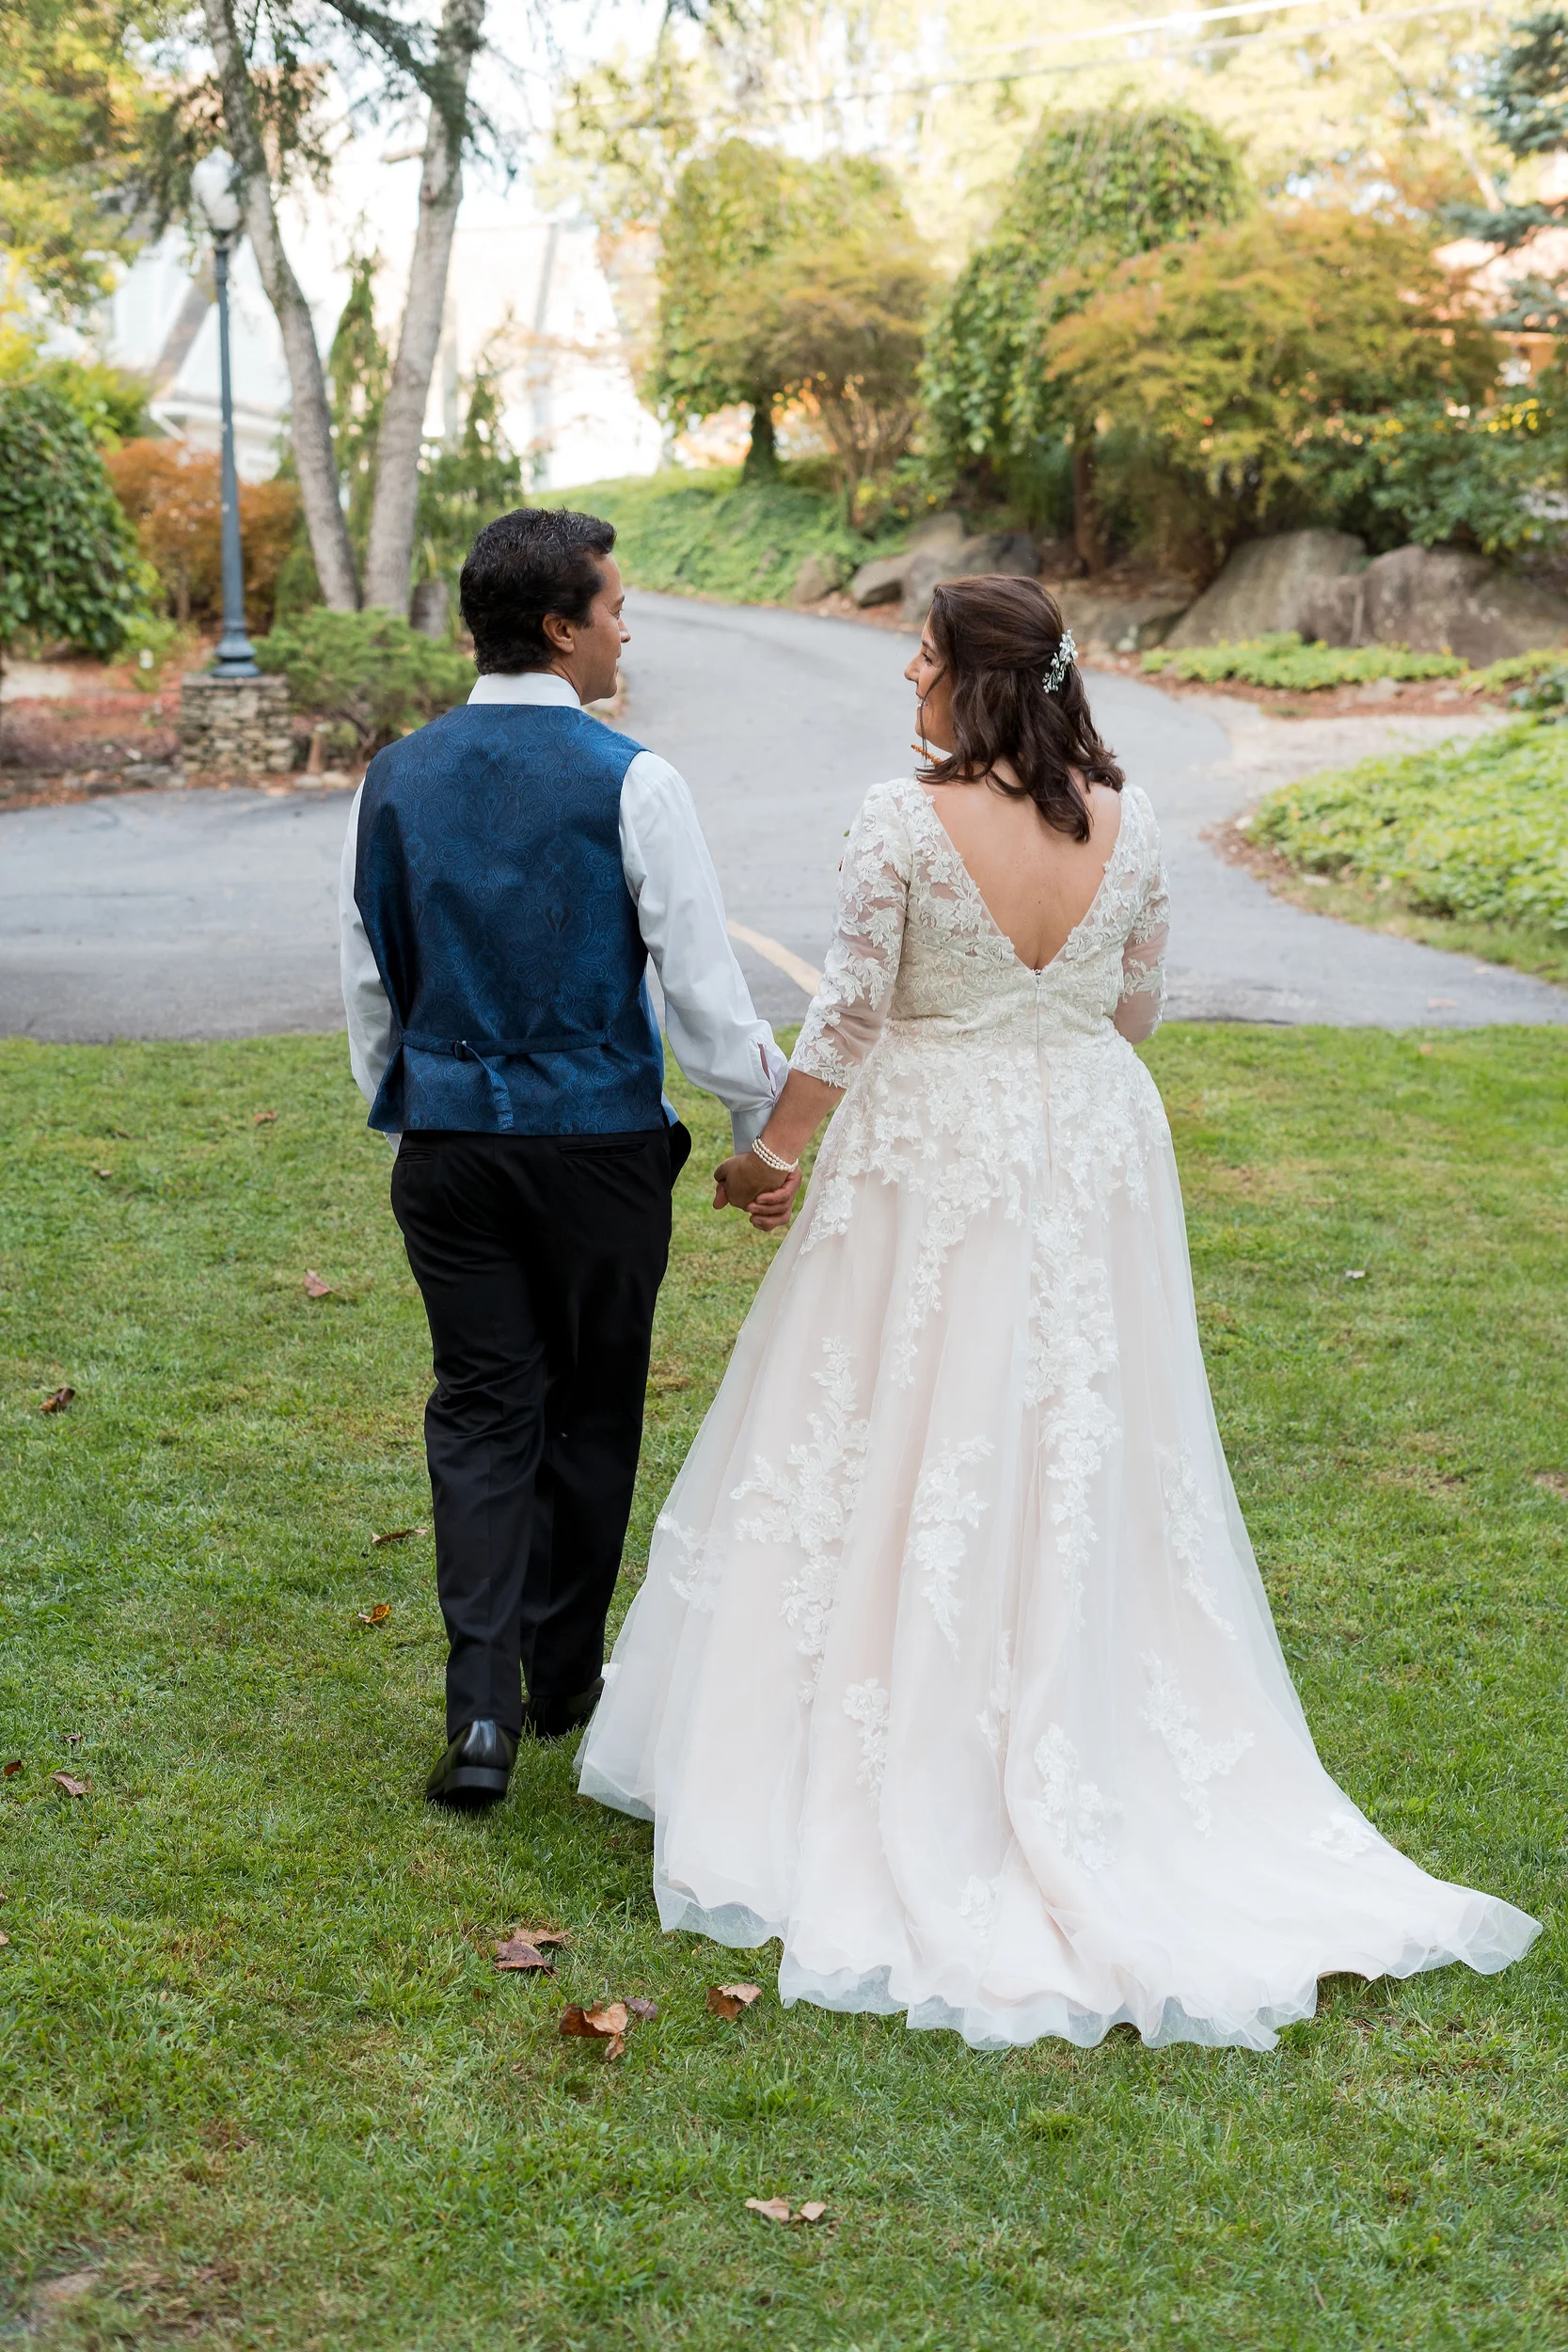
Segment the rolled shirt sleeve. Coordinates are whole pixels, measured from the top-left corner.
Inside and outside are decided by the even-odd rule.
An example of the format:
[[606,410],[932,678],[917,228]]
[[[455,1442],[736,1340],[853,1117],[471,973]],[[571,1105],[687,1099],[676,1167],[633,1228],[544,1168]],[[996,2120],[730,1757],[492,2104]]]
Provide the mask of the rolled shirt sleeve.
[[789,1069],[768,1024],[758,1019],[731,944],[720,886],[688,787],[675,770],[656,755],[645,751],[633,759],[624,780],[619,810],[623,870],[664,996],[668,1041],[687,1078],[722,1102],[731,1116],[735,1149],[745,1152],[764,1127]]
[[353,1077],[368,1104],[373,1104],[391,1055],[394,1019],[357,904],[356,891],[359,819],[363,784],[354,796],[340,870],[340,967]]

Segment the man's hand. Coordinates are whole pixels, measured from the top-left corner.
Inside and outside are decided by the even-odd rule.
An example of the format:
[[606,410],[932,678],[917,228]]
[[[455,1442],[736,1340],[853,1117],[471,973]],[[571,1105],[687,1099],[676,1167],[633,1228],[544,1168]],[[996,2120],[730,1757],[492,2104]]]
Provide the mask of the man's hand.
[[713,1205],[717,1210],[730,1205],[747,1211],[754,1229],[763,1232],[774,1231],[788,1223],[790,1206],[802,1180],[799,1168],[784,1178],[748,1152],[722,1161],[714,1171],[715,1192]]

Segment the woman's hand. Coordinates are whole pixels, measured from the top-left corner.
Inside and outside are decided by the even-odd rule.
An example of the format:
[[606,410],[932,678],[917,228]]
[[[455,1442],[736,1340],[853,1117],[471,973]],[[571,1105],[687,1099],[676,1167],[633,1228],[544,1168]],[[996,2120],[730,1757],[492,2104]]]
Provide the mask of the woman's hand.
[[721,1162],[714,1171],[715,1192],[713,1206],[718,1210],[730,1205],[747,1212],[755,1230],[768,1232],[787,1224],[792,1201],[802,1181],[799,1167],[784,1177],[748,1152]]

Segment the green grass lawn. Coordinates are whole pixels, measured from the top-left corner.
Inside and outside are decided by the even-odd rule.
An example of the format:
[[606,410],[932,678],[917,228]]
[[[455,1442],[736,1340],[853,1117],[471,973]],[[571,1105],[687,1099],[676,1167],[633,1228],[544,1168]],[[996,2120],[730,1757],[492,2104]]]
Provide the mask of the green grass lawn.
[[1278,870],[1269,877],[1286,895],[1316,911],[1508,964],[1558,983],[1568,980],[1568,728],[1560,719],[1527,718],[1471,740],[1453,740],[1413,754],[1380,755],[1277,788],[1259,803],[1246,826],[1246,836]]
[[[951,2037],[764,2001],[732,2025],[706,2010],[708,1984],[769,1965],[659,1933],[649,1896],[649,1831],[576,1800],[567,1753],[528,1751],[506,1805],[480,1821],[431,1815],[420,1788],[441,1739],[442,1643],[426,1538],[372,1549],[372,1535],[428,1518],[419,1428],[428,1366],[423,1322],[386,1204],[387,1150],[364,1130],[339,1041],[0,1050],[0,1740],[23,1769],[0,1782],[0,1990],[7,2090],[0,2114],[0,2329],[52,2346],[635,2347],[1083,2348],[1560,2347],[1568,2342],[1568,2022],[1562,1970],[1565,1604],[1568,1600],[1567,1033],[1439,1034],[1172,1028],[1149,1052],[1179,1139],[1218,1414],[1291,1659],[1329,1766],[1406,1851],[1544,1915],[1550,1931],[1514,1972],[1329,1987],[1321,2014],[1268,2056],[1109,2042],[978,2057]],[[709,1213],[689,1170],[659,1331],[632,1560],[703,1410],[769,1245]],[[563,2003],[638,1993],[659,2004],[617,2065],[556,2030]],[[521,1920],[571,1931],[555,1982],[496,1975],[490,1941]],[[775,2194],[829,2205],[817,2229],[779,2228],[743,2205]],[[700,1168],[720,1140],[706,1102],[690,1104]],[[40,2300],[47,2280],[84,2272],[85,2293]],[[40,1400],[66,1381],[75,1405],[46,1418]]]

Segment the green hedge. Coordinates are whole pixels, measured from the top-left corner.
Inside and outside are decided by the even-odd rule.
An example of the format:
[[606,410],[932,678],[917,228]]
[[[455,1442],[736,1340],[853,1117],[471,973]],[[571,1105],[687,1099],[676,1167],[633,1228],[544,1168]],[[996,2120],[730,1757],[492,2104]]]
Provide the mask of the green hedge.
[[317,606],[279,623],[254,648],[260,668],[287,676],[294,709],[335,722],[362,757],[466,700],[474,683],[474,663],[449,644],[416,632],[404,618],[384,609],[344,613]]
[[1266,634],[1254,640],[1174,650],[1161,647],[1143,656],[1145,673],[1169,675],[1184,680],[1213,683],[1231,679],[1259,686],[1310,691],[1385,678],[1417,680],[1466,675],[1468,664],[1453,655],[1413,652],[1402,646],[1372,645],[1349,649],[1303,641],[1297,633]]
[[1270,845],[1299,869],[1399,887],[1418,912],[1492,922],[1542,926],[1556,934],[1568,933],[1568,726],[1543,719],[1525,719],[1474,740],[1395,758],[1371,759],[1282,788],[1261,802],[1251,826],[1252,839]]
[[692,473],[674,471],[588,485],[564,493],[565,503],[610,521],[617,529],[616,557],[628,582],[643,588],[704,596],[737,602],[788,603],[804,559],[816,555],[840,580],[873,555],[897,543],[891,532],[875,543],[845,525],[837,495],[784,474],[770,483],[742,483],[737,469],[713,469]]

